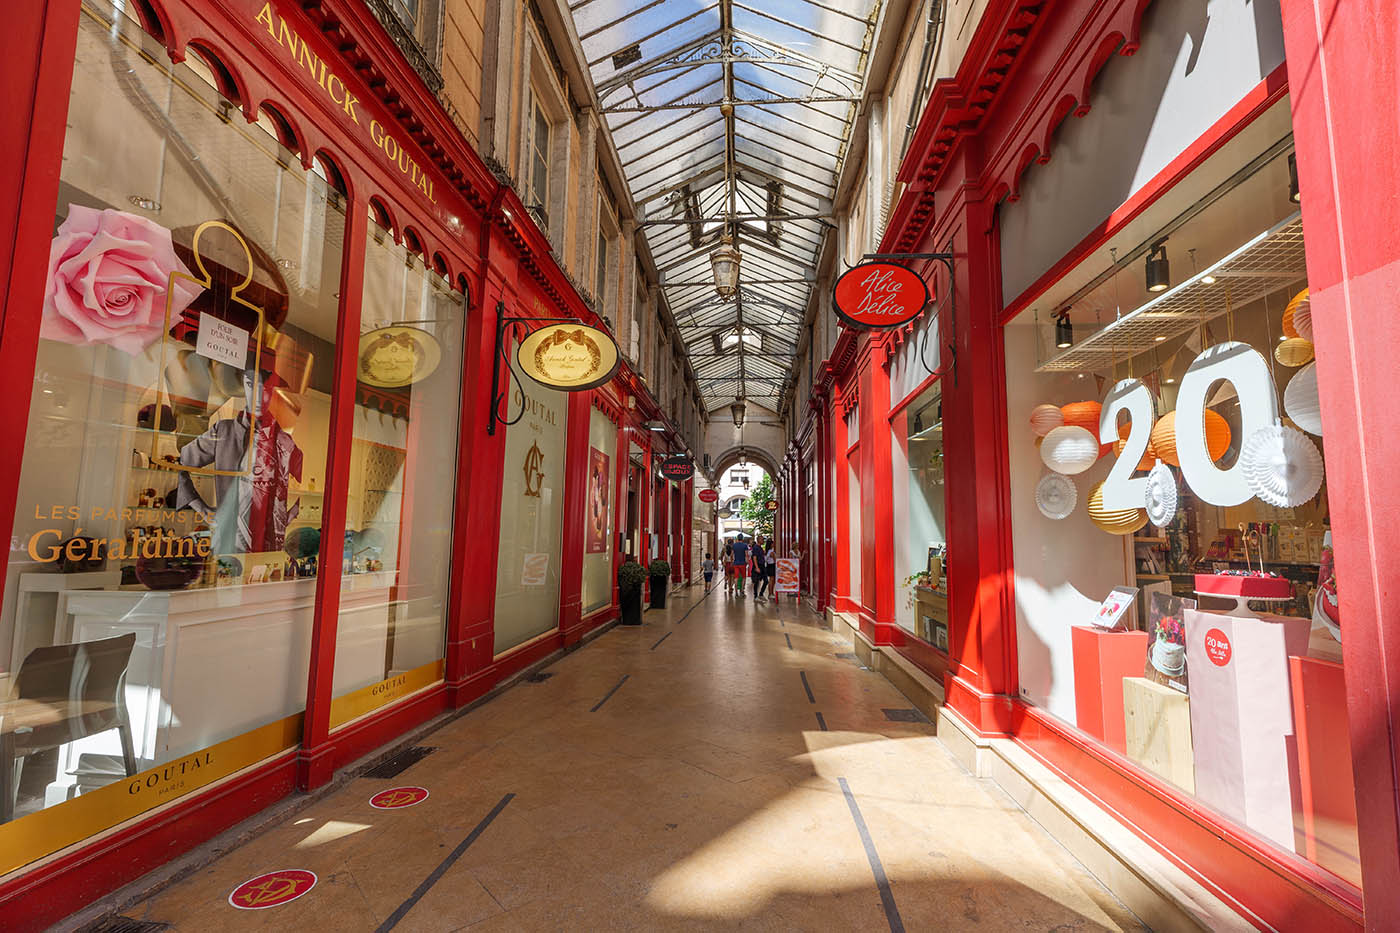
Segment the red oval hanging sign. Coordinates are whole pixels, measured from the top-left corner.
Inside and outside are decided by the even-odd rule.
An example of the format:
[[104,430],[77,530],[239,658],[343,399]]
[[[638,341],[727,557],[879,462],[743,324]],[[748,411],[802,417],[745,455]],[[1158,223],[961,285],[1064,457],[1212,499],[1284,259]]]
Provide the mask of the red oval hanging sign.
[[779,502],[774,499],[766,500],[765,509],[769,511],[776,511],[779,507]]
[[693,461],[689,456],[683,455],[665,457],[660,466],[661,475],[671,480],[682,480],[689,479],[693,472]]
[[699,490],[698,497],[703,503],[715,503],[718,499],[718,494],[716,490],[709,488]]
[[839,277],[834,287],[833,296],[836,313],[849,326],[868,329],[885,329],[897,327],[909,322],[921,313],[930,300],[927,285],[919,275],[904,266],[886,262],[867,262],[853,267]]

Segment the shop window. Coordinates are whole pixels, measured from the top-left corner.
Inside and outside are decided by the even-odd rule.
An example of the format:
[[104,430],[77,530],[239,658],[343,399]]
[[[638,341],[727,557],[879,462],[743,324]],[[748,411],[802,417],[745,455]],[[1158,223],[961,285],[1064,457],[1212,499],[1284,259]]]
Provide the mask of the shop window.
[[262,128],[222,117],[234,105],[194,70],[219,77],[207,62],[173,66],[162,47],[117,13],[86,5],[80,18],[46,294],[40,325],[28,419],[0,626],[0,872],[9,871],[298,744],[307,686],[316,581],[327,431],[324,400],[332,388],[343,230],[341,199],[325,180],[278,156]]
[[527,124],[525,155],[525,204],[542,230],[549,232],[550,176],[550,154],[552,126],[539,94],[532,86],[527,96],[526,120]]
[[593,407],[590,414],[589,447],[583,575],[583,613],[588,614],[611,604],[613,583],[613,541],[616,511],[613,499],[617,464],[617,447],[618,427],[601,411]]
[[892,420],[892,456],[895,574],[899,589],[895,614],[899,626],[946,653],[948,645],[948,616],[946,564],[946,537],[944,463],[944,436],[942,420],[941,386],[936,384],[896,413]]
[[494,620],[494,649],[498,655],[558,628],[561,541],[562,535],[567,394],[545,388],[521,375],[515,363],[515,347],[507,348],[510,356],[507,421],[503,482],[501,494],[497,579]]
[[289,121],[277,110],[271,106],[264,104],[259,111],[257,125],[270,135],[289,155],[298,155],[300,150],[298,141]]
[[[1287,137],[1247,162],[1227,151],[1197,171],[1237,180],[1201,202],[1166,196],[1134,223],[1155,234],[1097,250],[1005,328],[1010,482],[1020,689],[1022,696],[1262,840],[1360,884],[1326,477],[1312,338],[1326,324],[1310,316],[1301,218],[1289,195]],[[1262,120],[1288,120],[1287,101]]]
[[[331,723],[334,727],[441,679],[451,581],[451,551],[463,355],[464,297],[417,262],[408,248],[372,229],[367,235],[353,432],[351,445]],[[329,398],[316,395],[313,403],[329,413]],[[314,504],[316,491],[305,494]]]

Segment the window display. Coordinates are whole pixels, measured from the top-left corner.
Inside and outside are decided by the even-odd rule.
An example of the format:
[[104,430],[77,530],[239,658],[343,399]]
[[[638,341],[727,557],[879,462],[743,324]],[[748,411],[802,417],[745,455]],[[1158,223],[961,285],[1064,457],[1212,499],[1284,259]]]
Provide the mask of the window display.
[[[1139,244],[1117,243],[1086,260],[1005,328],[1020,693],[1254,834],[1360,884],[1351,786],[1336,786],[1338,742],[1307,741],[1317,722],[1345,722],[1333,576],[1326,555],[1329,515],[1300,215],[1289,194],[1287,149],[1280,143],[1201,203],[1179,204],[1166,197],[1154,216],[1163,229]],[[1092,626],[1097,608],[1113,592],[1136,595],[1112,629]]]
[[319,537],[326,443],[344,219],[342,196],[257,125],[229,117],[238,110],[201,75],[214,76],[204,64],[171,65],[163,48],[118,12],[86,5],[81,11],[62,168],[30,411],[0,626],[7,648],[0,661],[0,872],[16,867],[297,744],[305,701],[317,570],[308,541]]
[[947,577],[944,572],[946,541],[943,428],[942,423],[941,385],[934,384],[891,418],[895,576],[900,589],[896,603],[896,621],[906,631],[946,652],[948,641]]
[[613,500],[618,428],[600,409],[592,408],[590,412],[588,475],[583,572],[582,612],[586,615],[611,604],[613,584],[612,574],[613,548],[616,509]]
[[453,507],[463,358],[464,297],[409,249],[394,242],[391,233],[371,220],[367,239],[353,436],[351,450],[331,723],[333,727],[441,679],[450,584]]
[[567,394],[545,388],[519,373],[514,344],[508,348],[510,378],[495,604],[495,654],[500,654],[556,629],[559,623],[560,558],[562,533]]

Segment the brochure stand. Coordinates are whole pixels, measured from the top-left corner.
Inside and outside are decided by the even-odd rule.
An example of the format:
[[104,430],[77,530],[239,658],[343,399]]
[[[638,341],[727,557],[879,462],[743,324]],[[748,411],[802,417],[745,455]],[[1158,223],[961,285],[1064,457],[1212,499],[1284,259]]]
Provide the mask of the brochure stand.
[[1184,612],[1191,700],[1190,710],[1195,768],[1195,794],[1203,801],[1292,852],[1295,848],[1292,799],[1297,774],[1290,763],[1289,744],[1294,731],[1289,679],[1289,656],[1306,654],[1310,620],[1272,616],[1245,618],[1189,609]]
[[1077,726],[1121,753],[1125,751],[1124,712],[1121,680],[1128,677],[1140,677],[1143,671],[1147,648],[1148,634],[1140,631],[1115,631],[1086,626],[1075,626],[1071,628]]
[[1123,692],[1126,750],[1129,758],[1188,793],[1195,792],[1189,697],[1171,686],[1159,684],[1142,677],[1128,677],[1123,680]]

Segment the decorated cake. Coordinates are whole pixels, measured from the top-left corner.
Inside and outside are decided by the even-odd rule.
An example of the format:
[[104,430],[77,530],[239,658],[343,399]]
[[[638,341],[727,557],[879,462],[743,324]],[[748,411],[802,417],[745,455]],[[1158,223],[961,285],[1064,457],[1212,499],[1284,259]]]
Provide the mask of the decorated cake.
[[1292,597],[1292,586],[1290,581],[1275,574],[1256,571],[1228,571],[1217,574],[1196,574],[1194,580],[1196,592],[1200,594],[1255,599],[1287,599]]

